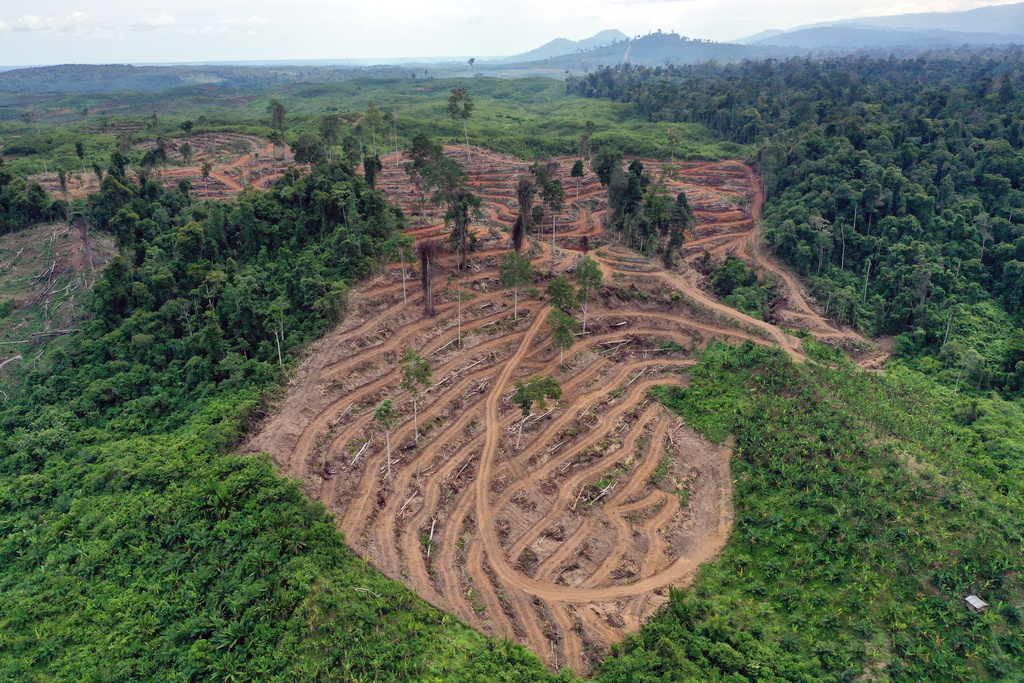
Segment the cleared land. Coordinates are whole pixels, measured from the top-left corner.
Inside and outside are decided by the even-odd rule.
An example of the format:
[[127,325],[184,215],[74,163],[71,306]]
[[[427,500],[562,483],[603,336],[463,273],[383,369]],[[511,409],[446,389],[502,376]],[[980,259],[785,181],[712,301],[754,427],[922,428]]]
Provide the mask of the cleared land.
[[[605,286],[591,298],[587,328],[560,363],[545,320],[551,307],[539,298],[519,296],[519,318],[513,318],[513,293],[498,284],[497,265],[508,246],[508,228],[515,216],[515,185],[528,164],[478,149],[447,148],[467,167],[475,191],[484,198],[483,218],[474,223],[479,245],[467,271],[458,272],[450,255],[435,276],[439,298],[436,317],[424,316],[418,274],[407,268],[408,303],[404,303],[402,273],[397,264],[353,295],[348,320],[311,350],[278,411],[256,430],[244,450],[271,453],[284,473],[303,481],[307,493],[333,511],[348,543],[382,571],[482,631],[524,642],[549,664],[585,671],[667,599],[667,587],[687,584],[700,564],[712,559],[726,543],[732,520],[729,448],[709,443],[647,396],[650,386],[684,382],[695,352],[712,339],[775,344],[801,359],[801,342],[773,324],[751,318],[724,305],[701,287],[703,278],[689,266],[672,271],[616,245],[601,229],[605,193],[591,173],[578,190],[568,173],[573,159],[557,160],[570,208],[557,217],[554,250],[549,215],[527,252],[539,273],[538,288],[548,275],[573,270],[584,235],[605,276]],[[795,279],[759,250],[757,223],[761,200],[752,171],[741,163],[646,163],[670,195],[685,191],[699,221],[684,249],[687,261],[734,253],[773,275],[783,291],[772,311],[773,320],[808,330],[823,341],[846,349],[868,367],[882,362],[885,354],[851,331],[838,329],[816,313]],[[514,446],[521,412],[511,401],[514,380],[540,373],[553,376],[564,390],[561,400],[525,419],[521,449]],[[420,439],[414,437],[412,396],[399,388],[398,357],[411,346],[430,359],[434,384],[419,401]],[[397,156],[387,157],[379,186],[411,213],[418,201]],[[388,467],[384,436],[373,422],[373,411],[384,398],[392,398],[404,416],[391,434],[393,460]],[[447,233],[436,212],[422,217],[411,233],[419,240]],[[463,299],[460,344],[457,291],[472,293]]]
[[[266,140],[257,136],[229,133],[193,135],[187,140],[178,139],[168,149],[168,159],[173,165],[155,167],[150,174],[166,188],[174,188],[182,179],[189,179],[196,198],[222,200],[240,194],[247,185],[264,190],[291,165],[295,165],[287,147],[283,145],[277,149]],[[82,198],[99,191],[99,182],[92,170],[71,173],[68,183],[69,197]],[[62,193],[56,172],[33,176],[54,198],[61,197]],[[184,163],[180,148],[187,141],[194,151],[188,164]],[[138,145],[139,150],[148,151],[157,147],[155,142]],[[202,175],[203,162],[211,164],[208,176]]]
[[9,389],[13,370],[32,362],[40,355],[42,345],[77,329],[79,320],[87,313],[82,306],[101,269],[113,258],[115,251],[112,236],[89,229],[83,220],[73,226],[62,224],[47,224],[0,236],[0,388]]

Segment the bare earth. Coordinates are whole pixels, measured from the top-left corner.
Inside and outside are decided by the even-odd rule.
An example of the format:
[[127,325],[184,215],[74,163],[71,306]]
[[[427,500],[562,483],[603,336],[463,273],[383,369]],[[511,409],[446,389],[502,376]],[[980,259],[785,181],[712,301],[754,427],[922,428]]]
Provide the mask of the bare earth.
[[[801,360],[800,342],[777,327],[724,306],[701,287],[701,275],[686,265],[671,272],[609,241],[601,229],[605,192],[589,173],[576,204],[576,181],[568,176],[573,159],[558,160],[569,208],[557,217],[556,249],[552,255],[550,215],[528,252],[538,270],[560,272],[574,268],[584,234],[605,275],[605,287],[590,300],[587,328],[562,362],[550,342],[546,302],[520,295],[518,320],[513,318],[513,294],[498,285],[497,269],[515,213],[515,185],[528,164],[474,148],[470,164],[462,147],[446,150],[466,164],[476,192],[484,198],[483,218],[473,223],[480,243],[467,272],[458,273],[452,255],[436,275],[440,300],[436,317],[424,317],[418,273],[408,269],[408,303],[403,303],[402,269],[396,265],[352,296],[349,319],[311,349],[278,410],[257,429],[243,451],[272,453],[282,472],[301,481],[310,497],[324,502],[351,546],[384,573],[481,631],[525,643],[551,667],[569,666],[584,673],[666,601],[669,587],[688,585],[700,565],[714,558],[727,542],[733,515],[728,445],[712,445],[647,396],[651,386],[684,382],[695,353],[713,339],[775,345]],[[646,163],[672,195],[685,190],[699,222],[684,248],[685,260],[735,253],[781,281],[786,296],[773,315],[790,328],[805,328],[823,341],[847,349],[866,366],[878,367],[887,354],[851,331],[838,329],[818,314],[795,278],[760,250],[757,223],[762,199],[751,169],[739,163]],[[510,401],[514,380],[537,373],[551,374],[563,388],[562,400],[526,420],[521,449],[514,448],[520,410]],[[412,397],[399,388],[398,357],[411,346],[430,359],[435,384],[419,402],[420,440],[414,438]],[[411,213],[417,200],[396,156],[388,156],[379,186]],[[392,434],[392,477],[387,476],[384,435],[372,424],[373,409],[390,396],[404,415]],[[446,233],[437,212],[424,216],[411,232],[418,240]],[[462,310],[462,349],[457,342],[458,308],[454,285],[445,288],[446,274],[475,295]]]

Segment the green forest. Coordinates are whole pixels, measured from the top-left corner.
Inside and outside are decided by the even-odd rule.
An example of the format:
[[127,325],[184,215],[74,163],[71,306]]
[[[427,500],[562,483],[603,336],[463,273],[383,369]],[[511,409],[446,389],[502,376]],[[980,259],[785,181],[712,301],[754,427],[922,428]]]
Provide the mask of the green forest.
[[[355,168],[377,157],[372,145],[410,148],[416,140],[463,141],[533,160],[556,154],[591,156],[606,173],[614,233],[641,252],[663,237],[660,258],[668,265],[693,217],[685,199],[645,195],[643,164],[623,168],[622,157],[748,159],[759,173],[766,196],[763,224],[766,243],[803,281],[833,321],[894,339],[895,355],[883,374],[858,371],[841,351],[803,336],[804,363],[794,363],[779,349],[708,343],[683,387],[659,387],[650,394],[713,442],[733,444],[735,525],[726,550],[637,632],[613,649],[591,678],[603,682],[1019,681],[1024,675],[1024,522],[1024,115],[1024,57],[1014,50],[892,58],[793,59],[662,67],[613,66],[567,80],[523,79],[351,81],[256,90],[246,104],[188,100],[158,117],[146,111],[178,95],[148,93],[126,111],[65,119],[52,112],[97,106],[100,96],[57,95],[33,117],[3,120],[6,163],[0,158],[0,235],[44,222],[83,218],[115,239],[119,254],[96,281],[80,331],[45,345],[28,370],[8,369],[0,411],[0,679],[15,681],[576,681],[576,673],[547,671],[538,657],[517,644],[482,636],[383,576],[346,547],[326,509],[276,473],[270,458],[232,455],[241,438],[280,396],[304,349],[346,317],[349,289],[395,258],[410,220]],[[187,123],[190,132],[231,131],[282,137],[315,164],[309,174],[292,167],[267,191],[248,189],[232,201],[203,201],[187,181],[170,190],[138,170],[144,154],[117,143],[118,130],[136,142]],[[727,304],[769,321],[774,285],[732,256],[710,273],[709,288]],[[67,203],[27,177],[47,164],[102,177],[98,193]],[[443,109],[449,91],[468,86],[477,106],[467,121],[454,121]],[[962,604],[968,593],[984,595],[992,609],[977,615]],[[287,129],[267,119],[268,102],[288,108]]]
[[568,91],[579,95],[628,102],[649,121],[702,123],[730,141],[756,146],[752,156],[766,194],[764,229],[769,247],[800,274],[831,318],[877,335],[895,335],[899,357],[923,372],[1012,395],[1024,390],[1024,337],[1020,331],[1024,306],[1024,128],[1024,99],[1018,93],[1024,61],[1017,50],[942,55],[909,59],[852,57],[823,60],[789,59],[722,65],[636,67],[626,64],[568,80]]

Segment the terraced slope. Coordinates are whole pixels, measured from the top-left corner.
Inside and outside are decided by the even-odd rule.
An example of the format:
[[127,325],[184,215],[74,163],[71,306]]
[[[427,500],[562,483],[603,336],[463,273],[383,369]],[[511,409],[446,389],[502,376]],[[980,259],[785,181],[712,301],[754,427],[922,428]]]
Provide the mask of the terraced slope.
[[[454,271],[454,256],[439,278],[437,316],[424,316],[418,277],[409,277],[407,304],[398,265],[354,295],[348,320],[315,347],[295,378],[279,412],[266,421],[247,444],[248,452],[270,451],[285,473],[303,481],[308,495],[325,503],[351,546],[387,575],[406,583],[426,599],[485,632],[526,643],[552,667],[568,665],[582,673],[666,600],[668,586],[685,585],[700,564],[713,558],[726,543],[732,518],[729,448],[710,444],[649,398],[646,390],[657,384],[684,382],[696,351],[713,338],[778,345],[800,359],[801,342],[780,329],[726,307],[701,288],[701,277],[688,266],[671,272],[611,242],[601,229],[604,191],[592,176],[581,186],[579,203],[556,218],[553,247],[549,218],[527,252],[544,275],[572,270],[585,235],[605,275],[605,287],[590,302],[587,330],[560,362],[545,321],[551,307],[540,299],[521,297],[515,318],[511,291],[500,289],[496,265],[508,246],[507,226],[514,220],[515,186],[528,164],[475,149],[470,163],[463,148],[447,149],[467,165],[475,190],[485,199],[483,218],[474,223],[479,247],[467,272]],[[789,326],[802,326],[827,342],[862,351],[872,345],[850,331],[837,329],[816,313],[793,278],[759,250],[756,221],[761,201],[751,169],[737,162],[648,164],[672,195],[685,190],[699,221],[685,248],[687,260],[733,252],[775,275],[786,291],[777,313]],[[515,380],[539,373],[553,376],[564,390],[560,402],[525,419],[521,448],[515,445],[521,410],[510,401]],[[410,346],[431,360],[434,385],[419,402],[420,437],[416,439],[411,396],[399,388],[398,358]],[[410,211],[418,199],[401,170],[402,159],[389,156],[379,186]],[[383,435],[373,424],[372,413],[384,398],[392,398],[405,417],[392,433],[393,459],[388,463]],[[435,211],[410,230],[419,240],[446,234]],[[558,163],[569,201],[576,197],[575,180],[568,177],[571,158]],[[458,291],[472,294],[459,316]],[[865,362],[877,363],[883,354],[868,350]]]

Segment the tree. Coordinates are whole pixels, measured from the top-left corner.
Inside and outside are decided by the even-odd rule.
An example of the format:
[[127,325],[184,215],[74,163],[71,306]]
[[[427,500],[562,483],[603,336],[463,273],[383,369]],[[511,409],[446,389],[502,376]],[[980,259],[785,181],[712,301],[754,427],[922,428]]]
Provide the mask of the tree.
[[86,172],[84,161],[85,153],[84,144],[80,141],[75,141],[75,149],[76,155],[80,160],[83,176]]
[[268,141],[273,145],[275,154],[280,150],[282,150],[282,159],[283,157],[283,152],[282,148],[283,142],[283,137],[281,133],[276,130],[272,130],[267,137]]
[[292,145],[295,163],[317,165],[326,160],[326,150],[322,139],[312,133],[303,133]]
[[403,304],[407,304],[407,289],[406,280],[407,276],[406,265],[406,261],[413,259],[412,249],[415,242],[413,237],[405,234],[397,229],[385,246],[386,252],[391,259],[397,258],[401,264],[403,288]]
[[584,165],[582,159],[577,159],[570,172],[570,177],[577,179],[577,186],[576,201],[579,202],[579,198],[580,188],[582,180],[585,175]]
[[448,102],[447,108],[449,116],[454,120],[462,119],[464,126],[464,132],[466,141],[467,153],[471,160],[471,154],[468,139],[468,120],[475,105],[469,95],[468,89],[464,88],[453,88],[451,92]]
[[62,167],[58,167],[57,172],[59,185],[64,196],[65,206],[66,220],[70,221],[71,214],[70,201],[68,187],[68,176],[66,171]]
[[394,407],[391,399],[385,399],[377,409],[374,414],[374,420],[384,429],[386,437],[387,458],[386,465],[387,468],[386,479],[390,480],[392,475],[392,462],[390,444],[390,432],[392,427],[400,416]]
[[598,177],[599,181],[602,186],[608,186],[611,181],[613,168],[621,168],[622,158],[621,154],[618,150],[612,149],[604,149],[592,160],[592,169]]
[[679,135],[675,127],[669,126],[667,129],[666,137],[670,145],[670,154],[673,161],[675,160],[675,151],[680,139]]
[[433,202],[446,205],[445,221],[452,224],[452,243],[460,248],[461,255],[460,268],[467,267],[471,238],[468,226],[472,217],[481,204],[480,198],[470,191],[467,183],[468,177],[461,165],[443,152],[441,145],[434,144],[424,135],[418,135],[414,138],[412,147],[403,154],[411,161],[405,165],[406,171],[414,181],[419,180],[424,193],[431,191]]
[[271,329],[275,339],[279,364],[279,367],[283,367],[282,344],[285,334],[285,328],[286,312],[290,307],[288,299],[283,296],[278,296],[270,305],[269,310],[271,321]]
[[556,215],[563,207],[565,195],[563,186],[560,179],[555,178],[545,183],[541,191],[541,195],[545,203],[552,212],[552,261],[554,260],[555,252]]
[[266,111],[271,116],[271,126],[279,135],[282,142],[284,141],[285,129],[285,119],[287,111],[277,98],[270,100]]
[[413,398],[414,406],[414,432],[417,443],[419,438],[418,425],[418,399],[421,394],[421,389],[429,388],[432,376],[430,365],[428,360],[412,348],[407,348],[400,360],[401,387],[409,391]]
[[570,310],[578,305],[576,296],[576,292],[571,283],[563,276],[558,276],[548,283],[545,292],[549,298],[551,305],[556,308],[565,311]]
[[431,316],[435,315],[434,302],[433,273],[433,267],[439,251],[437,242],[433,240],[428,240],[421,243],[418,248],[421,267],[421,280],[424,293],[424,305],[426,315]]
[[512,287],[514,291],[514,320],[518,319],[517,311],[518,295],[518,288],[533,280],[533,270],[530,261],[518,252],[513,250],[506,253],[499,267],[499,279],[503,287]]
[[462,315],[463,303],[472,299],[474,295],[470,292],[465,292],[462,288],[461,281],[460,283],[457,279],[455,287],[458,306],[457,307],[457,334],[458,348],[462,350],[462,335],[461,333],[462,327],[461,323],[462,319]]
[[383,124],[383,115],[373,100],[368,101],[367,112],[363,118],[363,123],[370,128],[372,138],[373,150],[373,155],[377,157],[376,136],[376,130]]
[[519,208],[519,213],[512,229],[512,248],[517,252],[521,251],[524,235],[532,231],[533,219],[533,201],[536,190],[536,186],[527,178],[521,178],[517,184],[516,191]]
[[339,144],[341,137],[341,130],[342,120],[340,116],[336,114],[333,114],[322,117],[319,124],[320,135],[326,150],[329,161],[333,162],[334,158],[334,148]]
[[201,166],[201,173],[204,180],[204,191],[208,196],[208,182],[212,169],[212,164],[208,161],[204,161]]
[[556,308],[549,313],[547,320],[552,330],[552,342],[555,347],[559,349],[559,362],[562,363],[564,359],[564,351],[572,346],[574,339],[574,335],[578,332],[580,327],[579,323],[575,318],[564,312]]
[[419,132],[413,139],[410,147],[403,152],[403,156],[410,160],[404,166],[405,171],[420,194],[420,213],[422,214],[426,200],[428,167],[435,163],[437,159],[443,155],[443,147],[432,142],[428,136]]
[[671,267],[673,252],[684,244],[685,230],[692,230],[696,223],[696,219],[686,197],[685,193],[680,192],[671,208],[667,226],[668,240],[664,247],[663,257],[666,268]]
[[468,61],[469,66],[472,68],[474,65],[476,60],[474,59],[476,58],[470,58]]
[[575,279],[578,286],[578,299],[582,306],[584,314],[582,331],[585,334],[587,315],[587,305],[590,293],[593,290],[599,289],[603,283],[603,276],[598,263],[593,259],[588,256],[584,256],[578,264],[575,271]]
[[379,172],[383,170],[383,165],[378,155],[375,154],[371,156],[368,155],[363,158],[364,176],[367,183],[371,189],[375,189],[376,179]]
[[561,396],[561,388],[553,378],[535,375],[523,380],[516,380],[515,385],[515,392],[512,398],[513,402],[520,406],[522,413],[522,417],[519,424],[516,448],[520,448],[521,435],[524,422],[529,416],[535,403],[540,410],[546,408],[546,399],[558,400]]
[[180,124],[180,129],[186,134],[188,142],[190,140],[190,135],[194,127],[194,122],[190,120],[186,120]]
[[179,148],[183,161],[186,165],[190,164],[193,156],[193,150],[191,144],[187,142],[182,144]]
[[596,125],[593,121],[587,120],[584,125],[584,132],[580,135],[579,144],[579,157],[586,157],[589,161],[591,158],[591,150],[590,143],[594,132],[598,129]]
[[459,247],[461,256],[459,268],[464,269],[468,266],[468,253],[470,245],[469,223],[473,214],[481,205],[481,199],[464,187],[459,187],[454,194],[454,200],[449,204],[449,208],[445,215],[446,221],[452,220],[452,243]]

